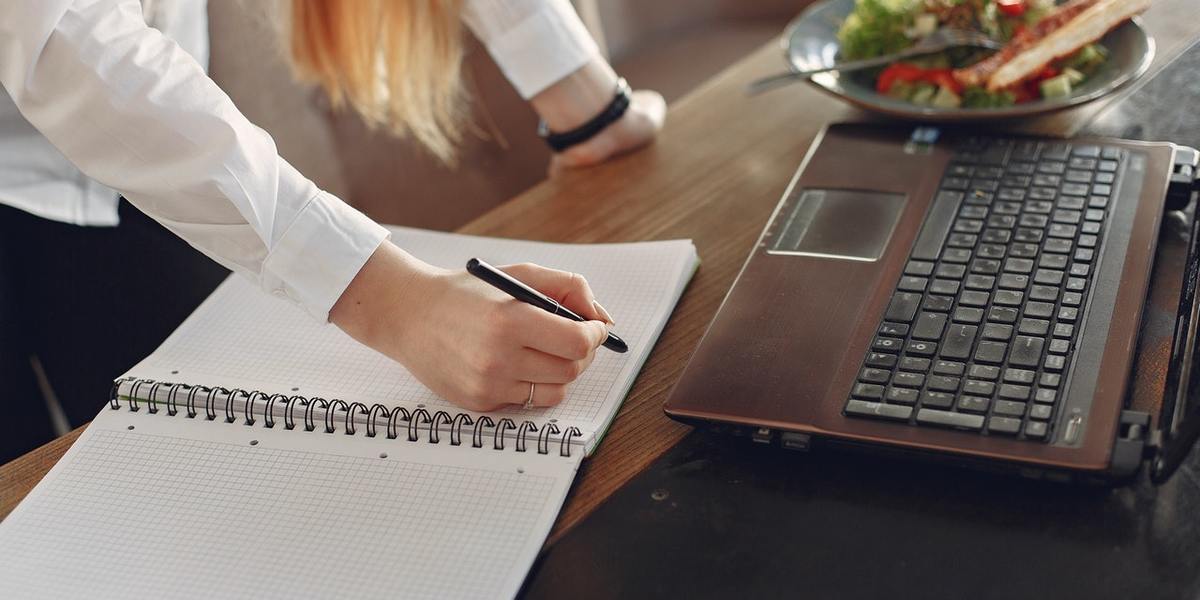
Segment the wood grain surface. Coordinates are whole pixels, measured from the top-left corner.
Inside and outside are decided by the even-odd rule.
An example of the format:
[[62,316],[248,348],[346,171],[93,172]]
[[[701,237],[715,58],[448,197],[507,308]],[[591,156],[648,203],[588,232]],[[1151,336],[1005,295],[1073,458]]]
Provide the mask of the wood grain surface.
[[[592,169],[568,173],[544,182],[460,229],[462,233],[564,242],[605,242],[693,238],[702,262],[603,443],[583,467],[548,543],[552,543],[617,489],[685,435],[689,428],[665,417],[661,407],[815,135],[827,123],[872,118],[805,84],[750,98],[742,91],[749,81],[776,71],[783,65],[779,43],[771,43],[728,69],[671,107],[666,128],[654,146]],[[1194,0],[1158,0],[1143,21],[1159,45],[1150,76],[1200,37],[1200,19],[1194,18]],[[79,435],[78,429],[0,468],[0,516],[8,514]],[[1127,91],[1083,107],[1032,120],[1011,123],[1012,128],[1048,135],[1070,136],[1103,111],[1104,107]]]

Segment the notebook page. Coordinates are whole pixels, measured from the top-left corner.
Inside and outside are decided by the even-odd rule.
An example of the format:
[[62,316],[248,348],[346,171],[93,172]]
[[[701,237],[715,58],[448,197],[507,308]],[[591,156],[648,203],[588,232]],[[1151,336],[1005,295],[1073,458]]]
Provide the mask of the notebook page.
[[0,525],[0,589],[10,598],[407,598],[510,597],[515,595],[552,525],[581,459],[539,454],[403,441],[245,425],[105,408],[47,476]]
[[[126,375],[163,381],[330,398],[413,408],[422,405],[432,412],[440,408],[451,413],[467,412],[434,395],[397,363],[361,345],[335,327],[318,324],[293,305],[265,294],[243,278],[231,277],[150,356]],[[612,419],[698,263],[690,240],[594,245],[555,244],[458,235],[405,228],[392,228],[394,242],[419,258],[445,268],[462,268],[471,256],[496,264],[531,262],[583,274],[617,323],[616,331],[628,342],[631,350],[623,355],[600,348],[591,367],[570,389],[567,399],[557,407],[525,410],[519,407],[488,414],[494,419],[507,416],[519,423],[524,420],[580,427],[589,454]]]

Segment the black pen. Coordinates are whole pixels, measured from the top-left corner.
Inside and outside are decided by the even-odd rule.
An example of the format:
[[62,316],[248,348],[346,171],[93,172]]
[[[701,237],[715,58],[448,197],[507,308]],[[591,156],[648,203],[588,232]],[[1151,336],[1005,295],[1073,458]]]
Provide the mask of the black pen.
[[[479,259],[473,258],[467,262],[466,268],[469,273],[518,300],[540,308],[546,311],[569,319],[578,322],[583,322],[587,320],[547,296],[516,279],[504,272]],[[628,346],[621,338],[609,331],[607,339],[603,342],[602,346],[619,353],[624,353],[628,351]]]

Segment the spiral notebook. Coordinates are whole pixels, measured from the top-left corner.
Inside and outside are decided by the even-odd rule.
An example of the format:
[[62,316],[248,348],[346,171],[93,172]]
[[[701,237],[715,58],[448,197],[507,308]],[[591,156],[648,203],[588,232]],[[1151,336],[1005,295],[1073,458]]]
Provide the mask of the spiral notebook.
[[393,227],[393,240],[417,256],[439,266],[460,268],[473,255],[497,264],[528,261],[584,274],[631,346],[627,355],[601,350],[590,369],[572,386],[563,404],[549,409],[514,409],[485,414],[463,411],[434,395],[400,366],[238,277],[230,277],[151,355],[115,382],[109,403],[53,469],[0,526],[0,590],[12,598],[87,598],[510,597],[517,593],[557,515],[582,458],[596,448],[699,262],[693,246],[687,240],[603,245],[572,245],[492,239]]

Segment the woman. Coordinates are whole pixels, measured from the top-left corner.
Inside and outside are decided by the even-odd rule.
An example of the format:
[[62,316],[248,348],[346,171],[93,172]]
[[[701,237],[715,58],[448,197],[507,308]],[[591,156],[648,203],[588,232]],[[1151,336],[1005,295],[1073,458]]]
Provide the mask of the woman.
[[[216,262],[257,281],[267,292],[290,299],[318,319],[331,321],[359,341],[400,362],[437,393],[464,407],[486,411],[508,404],[550,406],[562,400],[566,387],[588,366],[611,321],[581,277],[532,265],[511,266],[508,270],[594,321],[573,323],[512,300],[460,271],[434,269],[388,241],[386,230],[309,181],[279,157],[270,137],[245,119],[205,73],[201,63],[145,21],[143,12],[177,25],[203,13],[203,1],[41,0],[0,4],[0,82],[35,135],[23,142],[36,153],[8,147],[0,161],[19,161],[50,148],[36,145],[41,136],[81,172],[62,195],[35,193],[46,186],[17,184],[0,177],[0,201],[61,221],[104,224],[115,220],[115,191]],[[635,92],[625,112],[605,111],[617,102],[617,79],[565,0],[361,0],[292,0],[288,46],[298,73],[322,85],[336,104],[352,105],[370,122],[415,139],[439,157],[450,161],[461,131],[460,18],[481,39],[519,92],[529,99],[549,129],[571,145],[553,158],[555,169],[589,165],[648,142],[662,124],[663,100],[652,92]],[[586,123],[597,131],[571,131]],[[39,168],[55,161],[43,156]]]

